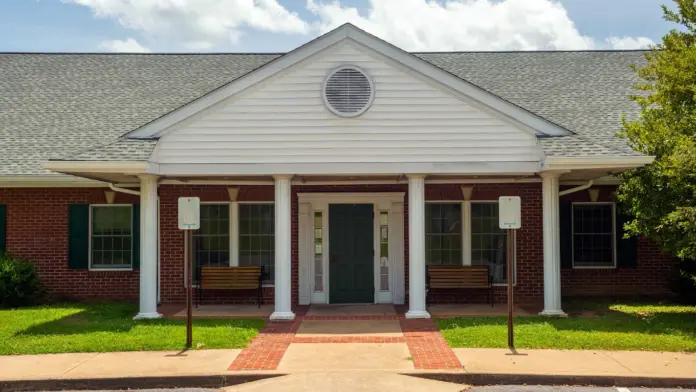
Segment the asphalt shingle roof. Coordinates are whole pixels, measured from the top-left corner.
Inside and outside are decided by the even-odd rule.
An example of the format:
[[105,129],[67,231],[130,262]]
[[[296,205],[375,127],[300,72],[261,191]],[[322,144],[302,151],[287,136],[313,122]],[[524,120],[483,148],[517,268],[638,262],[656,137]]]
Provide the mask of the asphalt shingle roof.
[[[103,161],[146,160],[157,142],[152,140],[122,140],[122,136],[222,86],[280,56],[276,54],[0,54],[0,175],[51,175],[39,163],[51,159],[90,160]],[[429,62],[575,133],[571,136],[541,139],[541,144],[547,155],[572,156],[616,155],[636,155],[623,140],[615,136],[621,126],[621,115],[633,120],[640,112],[639,107],[628,99],[637,80],[629,65],[644,63],[643,51],[621,52],[550,52],[420,53],[416,55]]]

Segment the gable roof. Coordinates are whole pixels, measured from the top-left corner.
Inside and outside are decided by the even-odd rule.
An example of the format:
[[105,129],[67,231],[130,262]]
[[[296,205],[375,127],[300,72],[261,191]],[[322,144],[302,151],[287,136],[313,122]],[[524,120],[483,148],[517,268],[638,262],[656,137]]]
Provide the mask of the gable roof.
[[[56,175],[41,167],[40,162],[50,159],[105,161],[146,160],[156,143],[152,140],[121,140],[122,136],[254,70],[281,55],[274,54],[46,54],[0,53],[0,144],[4,147],[0,159],[0,175]],[[625,141],[615,136],[621,126],[621,114],[635,120],[641,109],[628,98],[637,79],[629,64],[644,64],[643,51],[565,52],[413,53],[423,60],[571,131],[575,135],[541,138],[541,145],[548,156],[605,156],[640,155],[630,150]]]
[[426,61],[362,30],[351,24],[347,23],[275,59],[253,71],[206,95],[161,117],[126,135],[130,138],[148,138],[160,136],[176,127],[182,122],[201,114],[235,94],[281,72],[286,71],[296,64],[335,45],[350,42],[398,64],[431,80],[468,102],[516,125],[531,132],[552,136],[566,136],[573,133],[552,122],[481,88]]

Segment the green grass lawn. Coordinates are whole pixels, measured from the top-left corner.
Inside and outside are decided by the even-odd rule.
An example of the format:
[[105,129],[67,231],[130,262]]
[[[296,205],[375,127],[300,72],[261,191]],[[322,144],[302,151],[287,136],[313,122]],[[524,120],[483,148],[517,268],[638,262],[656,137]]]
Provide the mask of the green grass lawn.
[[[615,350],[678,351],[696,351],[696,306],[656,305],[646,305],[622,303],[607,304],[595,303],[571,303],[564,309],[572,315],[567,318],[515,317],[515,342],[517,348],[551,349],[592,349]],[[437,319],[437,324],[450,346],[460,348],[507,348],[507,317],[468,317],[463,318]]]
[[[102,303],[100,304],[69,304],[45,306],[12,310],[0,310],[0,354],[32,354],[78,352],[98,352],[156,350],[177,350],[183,348],[185,341],[185,320],[173,320],[165,319],[133,321],[132,317],[137,313],[137,306],[123,303]],[[204,349],[221,348],[241,348],[246,346],[258,333],[263,326],[263,320],[204,319],[194,321],[193,336],[194,348]]]

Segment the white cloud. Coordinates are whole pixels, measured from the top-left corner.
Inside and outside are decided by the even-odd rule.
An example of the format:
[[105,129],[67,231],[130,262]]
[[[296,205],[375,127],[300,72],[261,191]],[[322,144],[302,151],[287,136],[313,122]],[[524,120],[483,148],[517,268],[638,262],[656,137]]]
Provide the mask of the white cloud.
[[346,22],[350,22],[406,50],[529,50],[552,49],[590,49],[596,46],[591,38],[580,33],[562,5],[556,1],[546,0],[507,0],[494,2],[489,0],[449,0],[439,2],[420,0],[370,0],[369,10],[363,16],[354,8],[341,6],[338,2],[328,3],[318,3],[313,0],[308,0],[308,8],[320,17],[318,28],[324,32]]
[[[122,26],[137,31],[151,42],[169,50],[189,50],[200,51],[226,47],[239,41],[246,31],[253,30],[285,34],[302,34],[306,40],[348,22],[406,50],[415,51],[460,50],[577,50],[603,48],[628,49],[645,47],[653,43],[648,37],[612,37],[595,39],[580,32],[559,0],[370,0],[365,10],[341,4],[340,0],[306,0],[306,8],[317,17],[310,23],[281,5],[285,0],[61,0],[65,2],[89,7],[97,17],[117,20]],[[259,42],[258,51],[266,50],[263,43]]]
[[645,49],[656,44],[652,39],[645,37],[631,37],[625,36],[623,37],[609,37],[606,41],[610,44],[613,49],[623,50],[636,49]]
[[122,26],[142,32],[155,41],[165,42],[191,50],[203,50],[210,49],[218,45],[237,42],[242,34],[242,28],[246,26],[258,30],[282,33],[307,33],[307,24],[296,14],[290,12],[275,0],[64,0],[62,1],[89,7],[97,17],[116,19]]
[[151,50],[139,44],[134,38],[129,38],[125,40],[114,40],[104,41],[99,44],[99,48],[105,50],[112,52],[141,53],[147,53],[151,52]]

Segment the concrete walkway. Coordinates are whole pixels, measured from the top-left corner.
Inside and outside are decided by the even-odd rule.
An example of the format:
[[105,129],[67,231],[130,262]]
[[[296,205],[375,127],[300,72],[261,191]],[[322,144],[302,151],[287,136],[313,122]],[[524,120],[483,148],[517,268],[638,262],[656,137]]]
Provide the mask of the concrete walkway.
[[465,367],[466,373],[535,375],[592,376],[631,377],[679,378],[692,378],[696,380],[696,354],[687,353],[631,351],[570,350],[534,350],[520,349],[517,355],[512,355],[508,349],[477,349],[455,348],[454,352]]
[[[85,353],[13,356],[0,356],[0,386],[19,380],[24,381],[18,389],[26,388],[32,380],[59,380],[64,389],[74,389],[76,385],[90,385],[91,380],[109,379],[116,380],[121,388],[141,388],[142,377],[157,382],[148,386],[200,386],[199,381],[232,384],[282,374],[289,375],[240,385],[230,389],[244,391],[267,390],[343,390],[333,386],[346,384],[352,387],[346,390],[400,390],[459,391],[467,383],[488,384],[502,382],[512,383],[555,384],[643,385],[660,386],[696,386],[696,354],[653,352],[583,351],[557,350],[520,350],[519,355],[512,355],[506,349],[454,349],[465,370],[436,371],[415,369],[408,357],[410,351],[402,344],[379,344],[351,343],[333,344],[321,343],[317,344],[292,344],[275,371],[240,372],[227,370],[241,350],[204,350],[181,353],[172,351],[156,352]],[[402,375],[420,375],[459,383],[449,384],[407,377]],[[199,377],[187,380],[187,385],[180,385],[182,377]],[[112,384],[95,384],[102,390]]]
[[459,384],[418,378],[389,372],[375,371],[362,371],[360,372],[332,372],[298,373],[276,378],[269,379],[223,388],[223,390],[233,392],[289,391],[298,392],[304,391],[359,392],[392,391],[407,392],[411,391],[416,392],[426,391],[431,392],[458,392],[467,390],[468,386]]
[[237,357],[241,350],[235,349],[227,350],[206,350],[181,352],[173,351],[118,352],[112,353],[76,353],[33,355],[0,356],[0,381],[22,380],[69,379],[82,379],[124,377],[207,376],[225,374],[231,362]]

